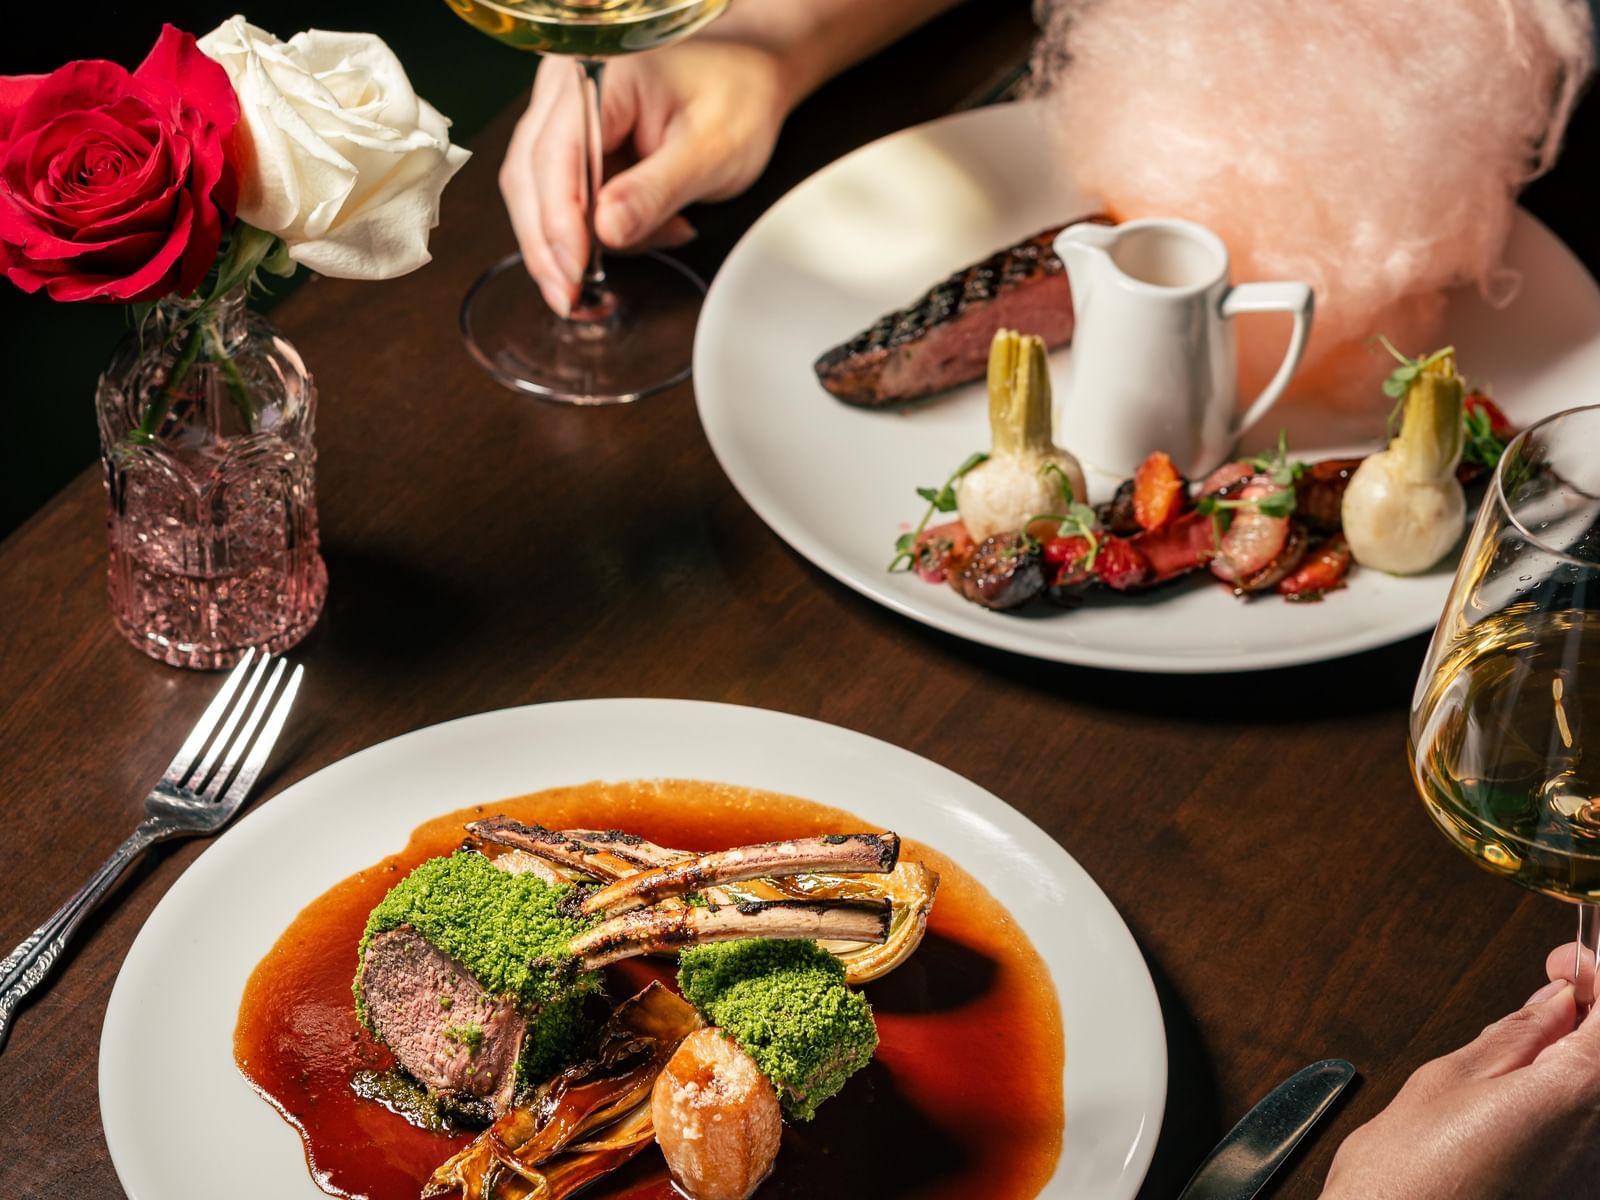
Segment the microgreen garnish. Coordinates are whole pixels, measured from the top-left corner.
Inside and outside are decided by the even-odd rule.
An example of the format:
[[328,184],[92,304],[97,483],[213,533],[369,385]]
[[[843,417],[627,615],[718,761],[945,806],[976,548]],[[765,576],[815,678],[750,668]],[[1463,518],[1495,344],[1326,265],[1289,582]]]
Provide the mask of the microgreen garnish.
[[1475,463],[1491,470],[1496,466],[1506,446],[1494,433],[1492,419],[1485,408],[1468,406],[1463,409],[1464,441],[1462,456],[1464,462]]
[[1025,545],[1031,546],[1038,541],[1027,532],[1036,522],[1049,521],[1057,524],[1056,537],[1083,537],[1090,547],[1083,560],[1085,567],[1092,567],[1100,548],[1097,514],[1092,507],[1076,500],[1071,481],[1058,464],[1048,462],[1039,469],[1042,475],[1055,474],[1066,504],[1064,513],[1048,513],[1031,516],[1023,523],[1022,534]]
[[1246,499],[1227,499],[1212,495],[1203,497],[1196,503],[1196,510],[1201,514],[1212,515],[1225,510],[1252,509],[1267,517],[1286,518],[1295,511],[1295,492],[1288,487],[1259,497]]
[[1280,430],[1277,447],[1270,455],[1253,457],[1245,460],[1259,473],[1265,475],[1281,487],[1291,487],[1308,469],[1304,462],[1289,460],[1286,433]]
[[896,554],[886,569],[891,572],[911,571],[915,566],[917,542],[935,512],[946,513],[956,510],[955,484],[965,475],[988,459],[989,455],[983,452],[974,452],[937,488],[916,488],[918,495],[928,501],[928,506],[914,530],[901,535],[895,542]]
[[1422,358],[1416,359],[1409,358],[1397,349],[1386,336],[1379,334],[1375,338],[1399,364],[1381,385],[1384,394],[1395,400],[1396,404],[1387,421],[1389,433],[1392,437],[1397,431],[1406,396],[1411,385],[1426,368],[1454,353],[1453,346],[1446,346]]

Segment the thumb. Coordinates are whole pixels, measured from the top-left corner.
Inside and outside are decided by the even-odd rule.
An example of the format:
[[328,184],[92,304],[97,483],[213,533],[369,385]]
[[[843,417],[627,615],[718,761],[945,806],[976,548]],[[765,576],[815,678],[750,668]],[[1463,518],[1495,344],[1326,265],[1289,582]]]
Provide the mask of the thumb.
[[1574,990],[1568,982],[1559,980],[1548,984],[1533,995],[1524,1006],[1489,1026],[1471,1043],[1460,1051],[1461,1065],[1468,1073],[1482,1077],[1497,1077],[1528,1065],[1545,1049],[1573,1031],[1577,1018]]
[[629,246],[642,241],[662,226],[683,207],[698,197],[704,178],[704,168],[693,147],[693,139],[680,136],[669,138],[655,151],[608,182],[597,199],[595,227],[601,241],[613,247]]

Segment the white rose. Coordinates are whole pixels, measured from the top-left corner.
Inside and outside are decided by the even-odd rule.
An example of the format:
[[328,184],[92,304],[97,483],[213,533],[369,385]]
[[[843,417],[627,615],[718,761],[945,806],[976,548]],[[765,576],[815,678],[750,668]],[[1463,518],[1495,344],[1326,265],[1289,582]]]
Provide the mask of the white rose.
[[284,239],[292,258],[327,276],[381,280],[407,273],[428,262],[427,233],[438,224],[439,193],[470,155],[449,142],[449,121],[416,94],[394,52],[376,35],[311,30],[284,43],[236,15],[200,40],[200,49],[226,69],[241,102],[239,219]]

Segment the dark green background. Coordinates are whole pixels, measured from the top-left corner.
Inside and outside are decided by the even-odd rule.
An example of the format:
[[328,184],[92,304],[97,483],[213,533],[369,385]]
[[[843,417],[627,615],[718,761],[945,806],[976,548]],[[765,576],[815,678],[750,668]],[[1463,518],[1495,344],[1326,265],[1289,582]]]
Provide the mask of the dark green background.
[[[3,424],[4,463],[0,491],[0,537],[13,530],[98,453],[91,393],[99,370],[127,326],[122,305],[55,304],[42,296],[27,296],[0,279],[0,420]],[[454,140],[466,140],[528,85],[538,59],[502,46],[467,27],[439,0],[341,0],[316,4],[300,0],[252,0],[245,10],[252,22],[284,38],[311,26],[377,32],[398,53],[418,92],[455,121]],[[240,9],[239,2],[205,3],[172,0],[113,3],[91,1],[59,8],[62,18],[46,24],[43,14],[20,18],[21,4],[3,6],[5,31],[0,33],[0,75],[47,72],[73,58],[102,57],[135,67],[156,40],[163,19],[200,37]]]

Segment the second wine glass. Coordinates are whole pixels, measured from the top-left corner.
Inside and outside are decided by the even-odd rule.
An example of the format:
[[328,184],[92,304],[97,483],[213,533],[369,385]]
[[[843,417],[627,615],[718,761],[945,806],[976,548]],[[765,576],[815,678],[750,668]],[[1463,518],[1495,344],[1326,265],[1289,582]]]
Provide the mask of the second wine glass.
[[515,48],[571,59],[570,68],[579,73],[583,107],[584,208],[590,251],[577,299],[568,318],[551,311],[516,253],[499,260],[474,285],[461,307],[461,330],[469,350],[484,369],[507,387],[543,398],[583,405],[626,403],[680,382],[689,376],[694,329],[705,285],[691,270],[671,257],[656,252],[605,259],[594,231],[595,201],[603,178],[600,92],[606,59],[655,48],[695,32],[724,11],[729,0],[446,0],[451,9],[476,28]]
[[[1579,966],[1592,967],[1600,932],[1600,746],[1586,759],[1586,737],[1600,742],[1600,458],[1600,406],[1559,413],[1529,428],[1509,444],[1489,486],[1420,676],[1410,718],[1414,777],[1429,814],[1448,837],[1479,864],[1534,890],[1579,904]],[[1593,1003],[1592,974],[1582,973],[1578,1000],[1585,1009]]]

